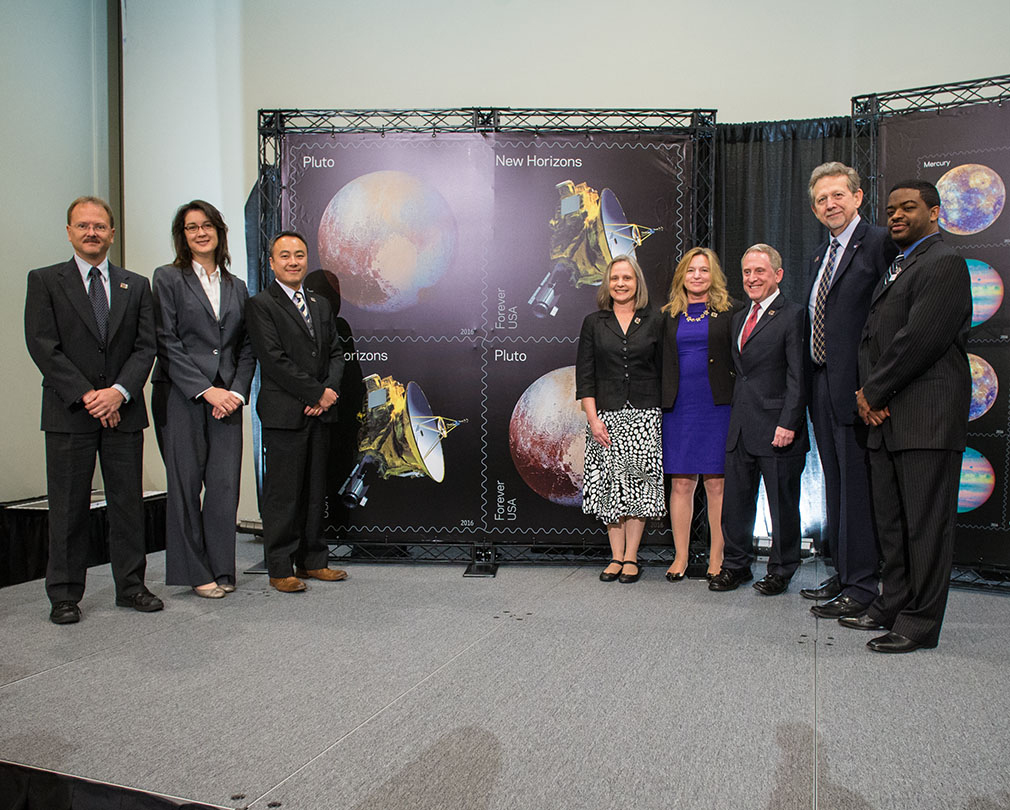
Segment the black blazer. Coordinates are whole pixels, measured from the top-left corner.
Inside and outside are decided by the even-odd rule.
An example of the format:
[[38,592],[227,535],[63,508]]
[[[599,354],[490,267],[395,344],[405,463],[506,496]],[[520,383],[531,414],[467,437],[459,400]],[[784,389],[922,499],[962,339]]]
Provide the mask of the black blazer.
[[966,353],[966,341],[971,322],[972,306],[969,274],[965,260],[935,236],[923,244],[904,262],[902,272],[888,285],[883,278],[875,290],[858,353],[863,393],[872,409],[889,408],[890,416],[878,427],[871,426],[868,441],[870,448],[879,448],[883,437],[889,450],[938,449],[961,451],[965,448],[971,392],[971,375]]
[[192,399],[218,382],[225,388],[241,395],[248,401],[255,360],[245,327],[244,314],[248,293],[244,282],[233,276],[221,276],[219,314],[216,318],[211,304],[196,273],[190,268],[183,269],[167,264],[154,270],[153,291],[158,340],[158,357],[152,380],[156,382],[173,382],[186,398]]
[[118,431],[141,431],[149,424],[143,389],[154,361],[156,347],[155,326],[150,285],[146,278],[109,263],[110,307],[106,344],[100,341],[91,303],[75,260],[67,262],[33,270],[28,275],[25,311],[25,335],[29,353],[43,375],[43,390],[41,426],[43,430],[70,433],[84,433],[101,429],[100,421],[90,416],[82,401],[85,392],[119,384],[129,392],[131,399],[120,407]]
[[659,313],[644,308],[636,311],[625,335],[612,310],[600,310],[587,315],[581,328],[576,365],[576,399],[594,397],[599,410],[619,410],[628,402],[636,408],[660,408],[660,376],[662,337],[662,317]]
[[[342,348],[331,307],[325,299],[303,288],[315,334],[314,338],[301,315],[287,294],[274,281],[264,290],[249,300],[246,306],[246,324],[255,355],[260,363],[262,382],[255,407],[264,427],[296,429],[306,426],[305,406],[315,406],[327,387],[339,393],[344,363]],[[317,418],[325,422],[336,421],[338,408],[334,406]]]
[[[803,307],[785,299],[781,291],[756,324],[742,351],[737,348],[737,339],[749,314],[749,308],[738,311],[733,317],[732,350],[736,375],[726,450],[733,450],[740,440],[750,455],[765,456],[803,454],[809,449],[803,379]],[[771,446],[777,426],[794,431],[794,440],[788,447],[778,448]]]
[[[715,405],[726,405],[731,403],[735,377],[731,350],[733,341],[732,328],[733,315],[745,306],[741,303],[731,299],[731,308],[724,312],[710,312],[708,316],[708,377]],[[662,408],[673,408],[676,399],[680,380],[677,333],[681,317],[672,318],[663,312],[662,381]]]
[[[831,410],[836,424],[853,424],[858,418],[855,405],[854,391],[858,388],[858,350],[873,291],[898,252],[897,246],[892,242],[885,228],[872,225],[862,218],[857,225],[847,246],[839,258],[828,294],[825,321],[826,371]],[[804,353],[808,402],[811,394],[813,363],[810,353],[811,325],[808,304],[819,269],[829,245],[829,240],[821,244],[809,264],[804,301],[806,346]]]

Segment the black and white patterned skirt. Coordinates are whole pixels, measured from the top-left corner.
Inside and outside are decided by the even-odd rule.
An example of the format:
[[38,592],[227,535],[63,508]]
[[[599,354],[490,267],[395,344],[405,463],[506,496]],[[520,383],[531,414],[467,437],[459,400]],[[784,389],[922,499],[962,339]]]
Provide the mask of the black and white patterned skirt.
[[607,524],[617,523],[624,516],[645,518],[665,516],[666,510],[663,482],[661,431],[662,412],[659,408],[638,409],[628,406],[618,411],[599,411],[598,415],[606,427],[612,444],[606,449],[594,439],[587,423],[583,499],[583,513],[594,515]]

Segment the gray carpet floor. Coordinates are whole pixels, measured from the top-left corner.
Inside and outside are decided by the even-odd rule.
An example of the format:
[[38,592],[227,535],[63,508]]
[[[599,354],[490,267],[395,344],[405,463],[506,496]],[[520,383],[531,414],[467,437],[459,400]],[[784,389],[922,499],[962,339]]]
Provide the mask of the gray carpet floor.
[[[222,600],[201,600],[186,589],[163,586],[163,553],[149,556],[149,584],[166,602],[166,611],[148,616],[115,607],[108,567],[91,569],[80,625],[52,626],[41,581],[0,589],[0,759],[229,808],[304,810],[552,810],[559,808],[739,808],[743,810],[1010,810],[1010,599],[996,594],[953,590],[939,648],[900,656],[873,655],[864,646],[870,635],[813,618],[797,590],[826,576],[817,561],[804,563],[785,595],[763,598],[747,586],[729,594],[710,593],[701,579],[666,583],[662,567],[650,568],[636,585],[602,584],[598,568],[503,566],[495,579],[463,579],[461,565],[351,565],[346,583],[313,583],[306,594],[284,595],[270,590],[264,575],[240,575],[238,591]],[[262,560],[260,544],[242,536],[237,553],[242,569]]]

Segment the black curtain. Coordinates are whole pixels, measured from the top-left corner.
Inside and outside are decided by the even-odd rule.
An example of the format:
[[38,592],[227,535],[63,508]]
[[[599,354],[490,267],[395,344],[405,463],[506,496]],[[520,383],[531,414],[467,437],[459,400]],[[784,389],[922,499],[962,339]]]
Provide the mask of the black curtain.
[[770,244],[782,254],[785,271],[781,289],[788,298],[799,302],[802,297],[806,264],[827,232],[811,213],[807,186],[811,171],[821,163],[836,160],[850,165],[853,146],[851,118],[845,118],[717,125],[716,137],[714,248],[722,261],[733,297],[744,300],[739,262],[746,247],[761,242]]

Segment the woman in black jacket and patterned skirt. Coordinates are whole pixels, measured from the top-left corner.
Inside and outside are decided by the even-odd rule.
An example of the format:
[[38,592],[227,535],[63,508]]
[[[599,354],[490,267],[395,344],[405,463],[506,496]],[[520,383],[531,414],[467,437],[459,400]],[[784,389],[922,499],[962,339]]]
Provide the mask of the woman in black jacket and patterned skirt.
[[613,558],[599,577],[603,581],[635,582],[640,576],[637,555],[647,518],[666,515],[662,475],[660,388],[662,316],[648,309],[648,294],[641,269],[633,257],[621,255],[611,260],[596,300],[600,309],[586,317],[581,328],[576,370],[576,398],[581,400],[588,419],[585,460],[583,512],[595,515],[606,524]]

